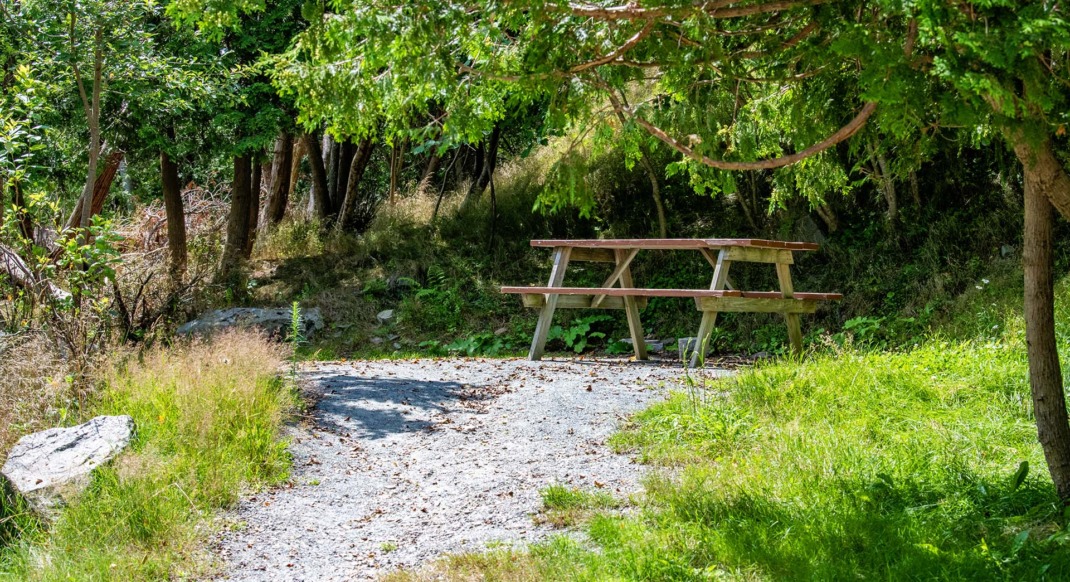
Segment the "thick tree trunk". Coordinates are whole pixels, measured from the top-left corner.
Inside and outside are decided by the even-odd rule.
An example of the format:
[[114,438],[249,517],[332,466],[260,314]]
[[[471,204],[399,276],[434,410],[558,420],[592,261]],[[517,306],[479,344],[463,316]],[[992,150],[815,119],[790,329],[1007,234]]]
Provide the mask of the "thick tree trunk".
[[481,170],[469,189],[465,199],[462,203],[462,209],[468,207],[480,198],[490,182],[496,167],[501,131],[501,125],[496,125],[487,141],[484,154],[480,165],[477,157],[477,164],[481,166]]
[[310,209],[314,217],[324,221],[328,218],[330,211],[330,204],[328,186],[328,180],[324,164],[323,153],[319,139],[315,135],[310,134],[305,136],[305,141],[308,152],[308,158],[310,163],[313,182],[311,192]]
[[369,164],[374,148],[374,142],[369,138],[365,138],[358,146],[349,165],[349,172],[347,177],[346,196],[339,213],[339,222],[342,228],[355,228],[360,229],[366,221],[364,216],[369,213],[359,211],[367,204],[367,200],[361,198],[361,191],[359,184]]
[[[1024,216],[1023,266],[1025,277],[1025,292],[1024,303],[1029,374],[1039,441],[1058,495],[1063,502],[1070,504],[1070,428],[1054,327],[1053,224],[1053,201],[1065,202],[1070,196],[1070,178],[1053,153],[1050,141],[1032,142],[1020,132],[1008,132],[1008,138],[1023,165],[1024,181]],[[1070,204],[1064,208],[1056,207],[1064,217],[1070,217]]]
[[262,190],[261,185],[263,178],[263,165],[259,163],[253,163],[251,176],[249,214],[247,232],[248,232],[243,250],[243,258],[247,259],[251,258],[252,252],[256,239],[261,203],[260,204]]
[[170,264],[169,268],[172,278],[180,282],[185,273],[188,259],[185,218],[181,187],[177,165],[171,159],[166,152],[160,152],[161,179],[167,224],[169,257]]
[[276,225],[283,219],[290,195],[291,172],[293,165],[293,136],[283,131],[276,139],[274,148],[272,168],[269,183],[269,188],[265,211],[265,225]]
[[[102,212],[105,200],[120,166],[126,152],[116,150],[109,153],[105,160],[103,169],[97,177],[92,190],[92,202],[90,208],[90,222],[92,216],[96,216]],[[84,220],[84,212],[83,208],[84,198],[80,198],[75,208],[66,223],[66,228],[70,229],[80,226]]]
[[248,237],[249,215],[249,207],[251,203],[251,163],[248,155],[234,156],[233,163],[234,173],[230,209],[228,216],[227,238],[224,248],[219,275],[219,280],[225,282],[232,281],[237,275],[241,262]]

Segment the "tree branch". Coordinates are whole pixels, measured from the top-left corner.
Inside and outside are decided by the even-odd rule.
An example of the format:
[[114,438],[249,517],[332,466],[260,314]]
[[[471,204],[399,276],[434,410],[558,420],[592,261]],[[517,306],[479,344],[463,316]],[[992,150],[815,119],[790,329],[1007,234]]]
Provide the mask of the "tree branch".
[[677,140],[620,102],[610,89],[608,93],[613,107],[629,117],[638,125],[663,142],[692,159],[707,166],[722,170],[739,171],[773,169],[790,165],[817,154],[853,136],[868,120],[877,109],[877,102],[867,102],[853,119],[827,138],[797,153],[781,157],[751,162],[743,162],[716,160],[697,152],[692,148]]
[[651,19],[646,22],[643,28],[619,47],[611,52],[602,57],[573,66],[569,71],[571,73],[576,73],[614,61],[633,48],[652,31],[656,23],[656,19]]

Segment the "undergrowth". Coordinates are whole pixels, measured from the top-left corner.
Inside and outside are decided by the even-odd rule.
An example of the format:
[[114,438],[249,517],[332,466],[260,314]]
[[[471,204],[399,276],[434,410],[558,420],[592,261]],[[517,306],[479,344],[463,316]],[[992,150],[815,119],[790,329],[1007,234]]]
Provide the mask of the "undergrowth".
[[129,414],[134,418],[137,433],[133,448],[114,463],[94,472],[90,485],[49,528],[28,527],[7,547],[0,547],[0,577],[15,580],[154,580],[190,577],[204,573],[209,568],[201,549],[213,526],[209,519],[214,510],[232,505],[243,491],[268,486],[287,479],[290,461],[279,432],[283,420],[296,403],[292,389],[276,376],[283,358],[279,348],[258,335],[234,332],[219,334],[211,341],[153,351],[138,359],[120,363],[108,377],[101,399],[88,411],[92,414]]

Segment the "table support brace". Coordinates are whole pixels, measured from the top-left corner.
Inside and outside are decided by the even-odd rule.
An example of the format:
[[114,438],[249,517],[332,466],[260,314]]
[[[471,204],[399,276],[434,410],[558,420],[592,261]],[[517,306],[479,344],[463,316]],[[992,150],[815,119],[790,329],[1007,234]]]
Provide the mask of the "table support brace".
[[[542,309],[539,317],[529,355],[529,360],[536,361],[540,360],[543,356],[545,345],[552,320],[558,302],[559,294],[547,294],[545,304]],[[571,254],[571,247],[555,247],[554,252],[553,265],[547,287],[562,287],[565,271]]]

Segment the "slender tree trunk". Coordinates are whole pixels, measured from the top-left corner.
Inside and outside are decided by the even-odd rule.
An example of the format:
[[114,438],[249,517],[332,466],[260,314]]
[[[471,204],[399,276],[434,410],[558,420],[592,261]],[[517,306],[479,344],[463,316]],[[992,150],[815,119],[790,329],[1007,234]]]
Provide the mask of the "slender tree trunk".
[[[91,99],[87,102],[81,79],[75,70],[82,95],[83,103],[85,107],[90,135],[89,154],[87,173],[87,177],[81,198],[83,201],[79,225],[87,230],[91,225],[94,191],[97,180],[97,167],[102,148],[100,126],[100,96],[102,89],[103,49],[103,30],[99,25],[95,32],[94,45],[94,67]],[[83,244],[88,244],[92,238],[88,229],[83,236]],[[84,201],[91,201],[87,205]]]
[[225,282],[233,281],[238,273],[248,236],[249,216],[249,207],[251,203],[251,163],[249,155],[240,155],[233,158],[234,175],[233,179],[230,209],[228,217],[227,238],[225,243],[219,276],[219,280]]
[[340,166],[341,144],[328,137],[324,139],[327,143],[327,148],[324,153],[326,158],[325,163],[327,186],[328,214],[332,216],[341,205],[341,201],[339,198],[339,174]]
[[350,169],[355,155],[356,146],[351,141],[345,141],[340,144],[340,153],[336,178],[337,184],[335,188],[335,194],[336,198],[332,199],[332,214],[336,216],[339,214],[344,204],[348,191],[348,181]]
[[[32,243],[35,240],[34,235],[34,228],[32,218],[28,210],[22,189],[17,182],[12,184],[12,205],[15,207],[17,224],[19,232],[23,238]],[[0,215],[4,209],[0,206]]]
[[920,209],[922,205],[918,180],[917,176],[917,172],[912,170],[909,174],[909,181],[912,198],[916,207]]
[[437,172],[441,162],[441,157],[435,148],[429,155],[428,160],[416,189],[418,193],[423,194],[430,186],[436,172]]
[[281,132],[275,140],[272,168],[270,173],[269,188],[265,211],[265,225],[276,225],[284,218],[290,194],[291,173],[293,166],[293,136],[285,132]]
[[[1046,139],[1038,144],[1032,142],[1022,132],[1008,131],[1007,135],[1023,165],[1024,183],[1024,216],[1023,266],[1025,277],[1024,303],[1029,373],[1038,437],[1058,495],[1064,503],[1070,504],[1070,427],[1054,327],[1053,224],[1053,201],[1065,202],[1070,196],[1070,178],[1054,154],[1050,141]],[[1065,208],[1055,206],[1064,217],[1070,217],[1070,205]]]
[[327,176],[323,161],[323,153],[319,139],[311,133],[305,136],[306,147],[308,151],[308,158],[310,163],[313,182],[310,205],[314,217],[324,221],[328,218],[330,206]]
[[660,238],[667,238],[667,220],[656,171],[650,161],[645,147],[641,148],[640,163],[643,167],[651,184],[653,201],[656,209],[658,222],[658,232]]
[[167,224],[169,257],[170,264],[169,269],[173,280],[179,282],[185,275],[188,259],[184,205],[182,197],[178,168],[166,152],[161,151],[160,156],[161,179]]
[[486,144],[485,153],[482,157],[482,168],[476,179],[472,184],[462,204],[462,208],[468,207],[479,199],[489,184],[496,167],[501,131],[501,124],[495,126]]
[[339,213],[339,224],[344,228],[350,228],[363,226],[357,223],[364,220],[357,220],[357,214],[362,202],[359,185],[369,165],[374,148],[374,143],[371,138],[365,138],[358,146],[349,165],[349,170],[347,178],[346,195]]
[[251,174],[250,197],[248,223],[247,232],[248,232],[243,250],[243,258],[247,259],[251,258],[253,248],[255,244],[260,210],[261,190],[261,185],[263,177],[263,165],[254,161]]

